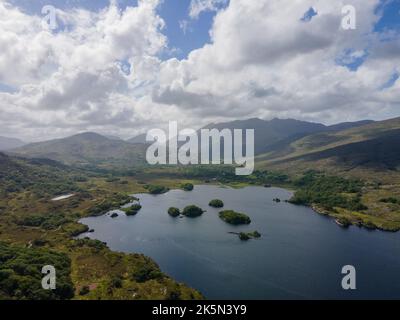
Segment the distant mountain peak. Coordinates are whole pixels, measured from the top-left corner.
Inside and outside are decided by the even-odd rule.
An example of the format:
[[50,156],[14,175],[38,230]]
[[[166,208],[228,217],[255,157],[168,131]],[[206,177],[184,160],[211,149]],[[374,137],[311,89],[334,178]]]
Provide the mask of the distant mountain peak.
[[33,158],[45,158],[61,162],[68,165],[75,164],[73,165],[103,164],[124,165],[131,166],[138,163],[143,163],[145,152],[144,147],[140,146],[132,145],[122,140],[114,140],[100,134],[93,132],[84,132],[69,137],[30,144],[16,149],[11,150],[13,154]]
[[68,139],[77,139],[92,140],[110,140],[107,137],[97,133],[93,132],[84,132],[65,138]]
[[27,143],[24,142],[19,139],[6,137],[0,136],[0,151],[5,151],[16,148],[21,147]]

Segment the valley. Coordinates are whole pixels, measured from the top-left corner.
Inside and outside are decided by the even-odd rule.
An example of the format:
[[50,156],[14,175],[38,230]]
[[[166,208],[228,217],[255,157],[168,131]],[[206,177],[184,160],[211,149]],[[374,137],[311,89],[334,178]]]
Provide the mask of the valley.
[[[203,299],[199,289],[173,272],[174,280],[162,272],[167,270],[137,251],[117,252],[112,244],[93,239],[88,227],[78,222],[89,217],[102,215],[132,200],[131,194],[168,194],[169,190],[183,189],[192,185],[221,186],[228,186],[238,190],[244,187],[258,187],[267,191],[270,186],[293,190],[293,196],[287,199],[290,203],[281,203],[314,215],[305,205],[343,226],[328,226],[340,231],[351,224],[350,231],[358,225],[360,232],[375,229],[390,231],[400,231],[400,176],[398,170],[400,159],[399,139],[400,122],[398,118],[379,122],[347,123],[329,127],[310,123],[275,119],[271,121],[253,119],[207,126],[211,128],[229,127],[243,129],[255,129],[256,141],[256,169],[251,176],[235,176],[235,167],[227,165],[166,166],[148,166],[145,162],[146,145],[108,138],[94,133],[81,134],[68,138],[19,146],[0,154],[0,242],[6,245],[15,245],[17,253],[23,255],[26,247],[52,256],[53,252],[64,254],[68,261],[68,271],[74,299]],[[10,297],[14,294],[11,288],[0,292],[0,297]],[[145,205],[132,219],[142,216],[146,209]],[[20,274],[9,274],[9,279],[19,279]],[[230,241],[241,241],[225,232]],[[205,209],[214,197],[210,197],[203,205]],[[250,225],[249,233],[261,228]],[[90,237],[77,239],[82,233]],[[259,243],[258,239],[245,244]],[[170,218],[165,208],[164,217]],[[175,279],[189,284],[177,283]],[[285,124],[292,129],[285,130]],[[176,207],[175,202],[168,207]],[[206,212],[199,220],[207,216]]]

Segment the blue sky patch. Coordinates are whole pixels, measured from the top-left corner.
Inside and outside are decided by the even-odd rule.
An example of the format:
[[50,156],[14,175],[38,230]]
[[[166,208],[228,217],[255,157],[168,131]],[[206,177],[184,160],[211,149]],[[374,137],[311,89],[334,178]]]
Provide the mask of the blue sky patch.
[[0,93],[3,92],[10,93],[14,93],[18,90],[17,89],[13,87],[6,84],[0,82]]
[[350,71],[357,71],[360,66],[364,63],[368,56],[368,52],[364,50],[345,49],[343,52],[338,58],[337,56],[336,63],[339,65],[347,67]]
[[310,7],[308,11],[305,12],[303,17],[300,20],[304,22],[308,22],[311,21],[314,16],[318,15],[317,11],[314,8]]
[[374,27],[374,32],[382,32],[391,30],[400,32],[400,0],[381,0],[380,4],[376,9],[375,13],[381,15],[381,17]]
[[117,61],[117,63],[120,69],[124,74],[128,76],[130,75],[132,71],[132,67],[130,63],[129,62],[125,60],[120,60],[122,61]]
[[381,86],[381,90],[387,89],[393,86],[399,78],[400,76],[399,72],[394,72],[390,78],[385,84]]

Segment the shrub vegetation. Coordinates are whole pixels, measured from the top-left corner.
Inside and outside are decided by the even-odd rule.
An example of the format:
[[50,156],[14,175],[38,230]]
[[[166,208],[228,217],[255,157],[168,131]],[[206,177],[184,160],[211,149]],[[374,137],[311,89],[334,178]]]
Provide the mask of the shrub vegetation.
[[192,205],[185,207],[182,213],[184,216],[189,217],[196,217],[201,216],[204,212],[205,211],[195,205]]
[[191,183],[186,183],[182,185],[182,189],[186,191],[192,191],[194,189],[194,185]]
[[[74,296],[74,288],[70,277],[71,269],[71,262],[67,255],[42,248],[28,248],[13,246],[0,241],[0,299],[33,300],[47,300],[70,299]],[[46,290],[42,288],[42,277],[43,279],[42,268],[47,265],[51,265],[55,267],[56,271],[57,281],[55,290]]]
[[170,207],[168,210],[168,214],[173,217],[178,217],[180,215],[180,211],[179,209],[174,207]]
[[317,204],[328,210],[332,210],[336,207],[339,207],[353,211],[360,211],[368,209],[366,206],[361,203],[361,191],[363,184],[360,180],[350,179],[346,179],[341,177],[329,176],[312,171],[309,171],[300,178],[293,182],[298,189],[289,201],[294,204],[303,205],[308,205]]
[[218,199],[214,199],[209,202],[209,206],[216,208],[222,208],[224,205],[223,201]]
[[246,214],[233,211],[234,210],[227,210],[219,212],[219,217],[224,221],[230,224],[236,225],[245,224],[249,224],[251,223],[251,219]]
[[149,192],[151,194],[162,194],[167,192],[170,190],[166,187],[157,185],[146,185],[145,187]]
[[131,216],[135,215],[141,210],[142,206],[139,204],[133,204],[133,205],[127,208],[121,209],[124,211],[127,216]]

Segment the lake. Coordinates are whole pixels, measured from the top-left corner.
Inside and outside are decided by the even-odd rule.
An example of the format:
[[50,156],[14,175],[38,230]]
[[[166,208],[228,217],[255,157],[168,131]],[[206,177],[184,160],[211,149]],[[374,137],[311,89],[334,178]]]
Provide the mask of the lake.
[[[280,188],[268,188],[252,186],[240,189],[226,188],[209,185],[199,185],[191,193],[176,189],[161,195],[137,194],[143,207],[136,216],[127,217],[123,212],[114,220],[107,215],[82,219],[95,232],[81,235],[107,242],[110,248],[117,251],[142,253],[153,258],[168,275],[197,289],[210,299],[313,299],[400,298],[400,233],[371,231],[353,226],[347,229],[337,226],[333,219],[319,215],[307,207],[293,205],[285,202],[276,203],[272,200],[277,197],[283,200],[289,199],[293,193]],[[222,209],[215,209],[208,206],[209,201],[216,198],[224,200],[225,208],[245,213],[253,219],[249,226],[232,226],[219,219],[218,212]],[[183,208],[193,203],[208,211],[198,218],[172,218],[166,213],[169,207]],[[357,272],[356,290],[343,290],[341,286],[342,275],[341,270],[344,265],[353,265]],[[237,236],[228,232],[255,231],[262,233],[262,238],[241,242]]]

